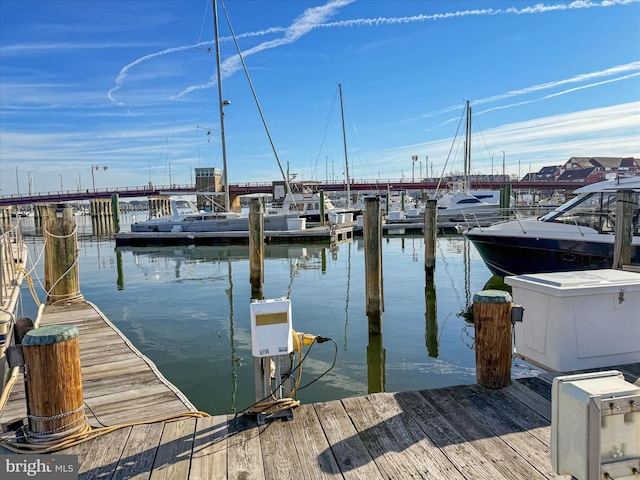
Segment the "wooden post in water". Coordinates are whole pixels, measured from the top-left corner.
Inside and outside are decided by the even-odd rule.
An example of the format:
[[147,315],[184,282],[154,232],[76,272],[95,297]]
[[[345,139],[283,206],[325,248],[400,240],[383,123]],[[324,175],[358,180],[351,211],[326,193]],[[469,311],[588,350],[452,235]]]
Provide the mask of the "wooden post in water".
[[118,194],[111,194],[111,201],[112,215],[114,227],[116,232],[119,232],[120,221],[120,217],[119,198]]
[[424,232],[425,254],[425,267],[426,281],[428,282],[433,281],[434,277],[435,267],[436,242],[437,234],[437,200],[433,199],[428,199],[426,205],[424,216]]
[[476,364],[476,376],[478,384],[491,389],[497,389],[508,386],[511,382],[512,344],[512,329],[511,318],[512,300],[509,293],[501,290],[486,290],[475,294],[473,300],[474,323],[475,328]]
[[381,248],[382,240],[382,221],[379,198],[367,197],[364,203],[363,233],[364,243],[365,271],[366,306],[366,314],[368,318],[369,333],[382,333],[382,313],[384,310],[383,289],[382,270],[382,252]]
[[12,226],[11,218],[12,218],[11,214],[12,206],[5,206],[0,208],[0,234],[11,230]]
[[77,327],[66,325],[49,325],[28,331],[22,340],[22,348],[25,361],[26,395],[28,399],[28,440],[33,443],[49,441],[67,436],[80,430],[87,425],[84,412],[78,334]]
[[320,223],[323,227],[326,223],[325,214],[326,214],[325,209],[325,201],[324,192],[322,189],[319,193],[320,199]]
[[618,190],[616,196],[616,211],[615,236],[613,266],[614,269],[622,269],[623,266],[631,264],[633,231],[632,230],[632,220],[634,211],[637,207],[635,200],[635,192],[632,190]]
[[45,241],[45,257],[44,261],[45,289],[47,293],[46,304],[48,305],[75,300],[84,298],[80,292],[77,258],[78,249],[76,224],[71,205],[67,204],[50,204],[48,210],[44,235]]
[[263,245],[264,231],[264,227],[263,214],[259,197],[250,199],[249,224],[249,249],[250,271],[250,278],[252,298],[263,299],[264,267]]
[[500,192],[500,204],[499,208],[502,216],[508,218],[510,213],[511,199],[511,184],[506,184],[501,187]]

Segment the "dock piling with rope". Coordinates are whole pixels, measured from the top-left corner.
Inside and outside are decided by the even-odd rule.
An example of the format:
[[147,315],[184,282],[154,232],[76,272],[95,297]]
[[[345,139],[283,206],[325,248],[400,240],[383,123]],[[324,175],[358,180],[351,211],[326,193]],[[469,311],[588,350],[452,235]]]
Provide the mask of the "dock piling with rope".
[[44,267],[45,281],[45,289],[47,293],[46,305],[82,300],[83,296],[80,292],[78,267],[77,263],[78,257],[77,227],[72,208],[70,204],[51,204],[48,209],[44,230],[45,242],[45,263]]

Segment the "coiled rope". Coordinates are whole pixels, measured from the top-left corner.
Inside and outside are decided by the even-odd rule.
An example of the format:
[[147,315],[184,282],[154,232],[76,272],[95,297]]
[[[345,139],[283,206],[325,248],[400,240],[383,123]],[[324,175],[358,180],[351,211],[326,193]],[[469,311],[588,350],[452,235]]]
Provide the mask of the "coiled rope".
[[[64,437],[51,440],[43,440],[36,443],[20,443],[16,441],[0,440],[0,446],[16,453],[33,453],[40,454],[58,451],[67,448],[78,445],[120,429],[140,425],[159,423],[183,419],[210,417],[208,413],[200,411],[191,411],[159,417],[143,421],[126,423],[107,427],[94,428],[85,423],[80,431]],[[27,440],[31,442],[31,436],[26,436]]]

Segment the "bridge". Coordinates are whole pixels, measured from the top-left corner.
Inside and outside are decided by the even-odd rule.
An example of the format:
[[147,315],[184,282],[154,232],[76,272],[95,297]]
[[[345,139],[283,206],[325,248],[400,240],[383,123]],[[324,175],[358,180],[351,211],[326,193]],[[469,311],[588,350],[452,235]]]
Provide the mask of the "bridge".
[[[84,201],[96,198],[109,198],[113,195],[117,195],[121,198],[147,197],[157,195],[174,195],[183,194],[192,195],[196,194],[195,185],[190,184],[178,185],[155,185],[132,187],[120,187],[52,192],[32,193],[27,194],[0,196],[0,206],[40,203],[75,202]],[[407,190],[421,191],[426,190],[446,189],[450,179],[427,178],[417,181],[408,181],[404,179],[370,180],[352,180],[349,187],[351,191],[366,191],[379,192]],[[584,180],[576,181],[515,181],[498,176],[494,178],[490,176],[481,176],[471,179],[471,189],[482,190],[497,190],[509,183],[514,190],[540,190],[563,189],[573,190],[587,184]],[[231,197],[242,195],[265,193],[273,193],[273,185],[270,181],[260,183],[241,183],[229,185],[229,193]],[[346,192],[346,182],[321,182],[309,181],[316,189],[331,192]]]

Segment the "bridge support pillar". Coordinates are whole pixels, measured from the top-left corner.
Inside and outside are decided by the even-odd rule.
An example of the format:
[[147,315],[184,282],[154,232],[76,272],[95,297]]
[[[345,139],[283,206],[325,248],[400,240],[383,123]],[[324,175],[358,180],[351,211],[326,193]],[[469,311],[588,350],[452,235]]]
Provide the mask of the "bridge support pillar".
[[162,195],[158,195],[149,197],[148,204],[149,218],[155,218],[167,216],[171,216],[171,201],[169,196]]
[[114,228],[114,216],[111,198],[92,198],[90,201],[90,211],[92,223],[93,234],[99,236],[113,232]]

